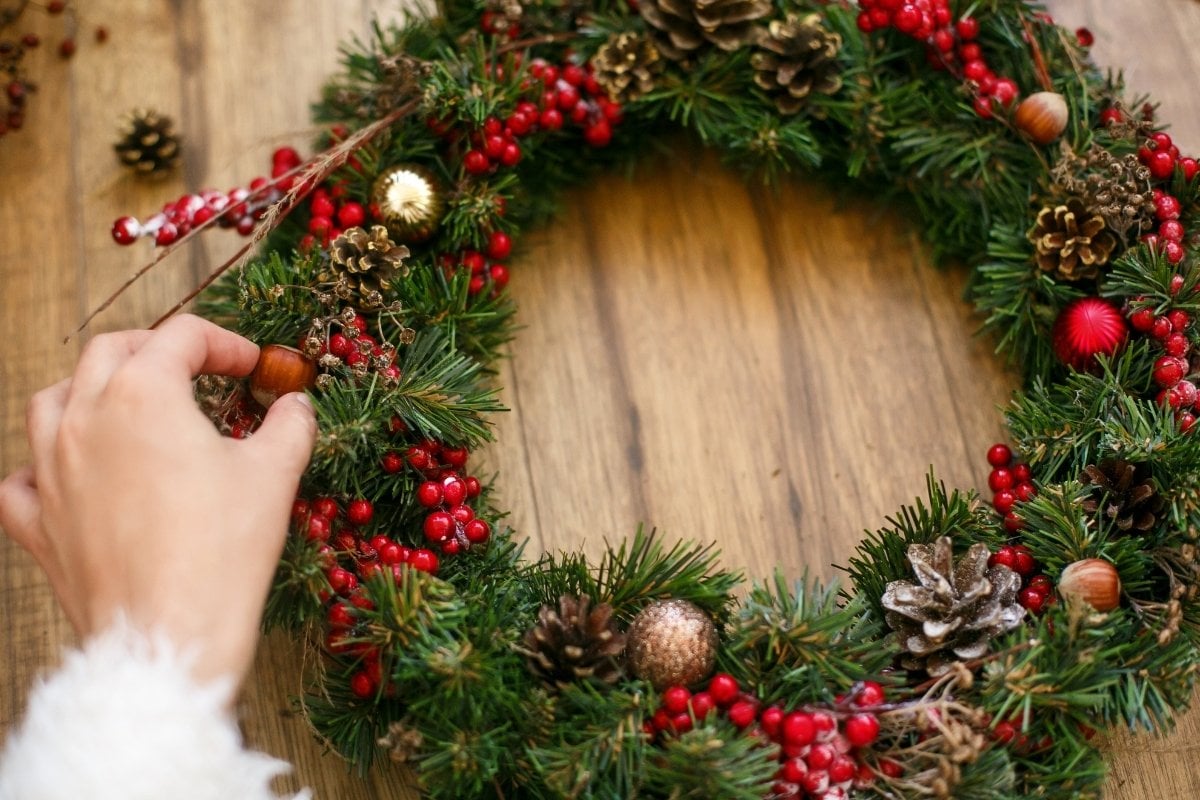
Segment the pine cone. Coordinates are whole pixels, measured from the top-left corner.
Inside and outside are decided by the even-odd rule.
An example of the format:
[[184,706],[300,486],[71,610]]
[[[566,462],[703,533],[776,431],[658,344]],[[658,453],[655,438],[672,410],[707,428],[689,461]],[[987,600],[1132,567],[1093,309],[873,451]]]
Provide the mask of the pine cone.
[[156,176],[164,175],[179,163],[181,139],[173,132],[173,122],[169,117],[147,109],[135,109],[124,116],[121,122],[118,141],[113,146],[121,163],[140,174]]
[[625,636],[612,621],[613,607],[606,603],[591,608],[591,598],[561,595],[557,612],[550,606],[543,606],[540,610],[537,624],[527,632],[518,650],[526,656],[529,670],[543,680],[561,687],[575,681],[592,678],[606,684],[615,683],[622,674]]
[[1095,278],[1099,273],[1099,267],[1106,264],[1117,244],[1117,238],[1107,229],[1104,217],[1087,209],[1080,200],[1072,198],[1064,205],[1043,207],[1026,237],[1036,246],[1036,263],[1043,272],[1054,272],[1063,279],[1071,281]]
[[624,104],[638,99],[654,90],[657,75],[662,72],[664,65],[660,51],[651,38],[626,31],[612,36],[598,49],[591,61],[595,79],[613,101]]
[[1003,566],[988,567],[990,553],[986,545],[976,542],[954,563],[951,539],[942,536],[932,545],[914,544],[908,547],[908,558],[920,585],[903,580],[889,583],[881,599],[888,625],[896,632],[903,655],[901,662],[906,669],[923,669],[933,676],[945,674],[954,662],[978,658],[985,654],[992,638],[1019,626],[1026,611],[1016,600],[1022,581],[1017,573]]
[[1150,468],[1145,464],[1134,464],[1121,459],[1106,459],[1098,465],[1087,465],[1080,476],[1080,481],[1099,490],[1080,504],[1089,516],[1100,514],[1115,524],[1118,530],[1128,533],[1144,533],[1154,528],[1165,503],[1164,498],[1158,493],[1150,476]]
[[754,22],[772,12],[771,0],[642,0],[638,6],[640,14],[655,31],[656,44],[664,56],[672,60],[683,60],[706,44],[712,44],[724,51],[734,51],[754,40],[755,34]]
[[334,293],[344,300],[357,300],[365,309],[382,305],[385,293],[391,290],[395,279],[408,274],[408,267],[402,262],[409,254],[408,247],[393,243],[385,226],[374,225],[369,232],[357,227],[348,229],[335,239],[330,246],[331,260],[326,269],[318,277],[321,282],[335,282]]
[[751,56],[750,63],[755,70],[755,82],[774,97],[779,111],[786,115],[797,113],[812,93],[831,94],[840,89],[842,82],[836,58],[842,43],[840,35],[823,27],[820,14],[812,13],[801,17],[795,14],[788,14],[785,20],[772,20],[758,42],[759,50]]

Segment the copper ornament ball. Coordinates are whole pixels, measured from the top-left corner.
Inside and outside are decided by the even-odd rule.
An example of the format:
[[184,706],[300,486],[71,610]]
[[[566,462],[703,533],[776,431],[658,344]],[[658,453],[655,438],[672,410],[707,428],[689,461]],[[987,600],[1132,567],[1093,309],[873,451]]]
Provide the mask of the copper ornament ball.
[[719,641],[715,625],[707,613],[690,601],[672,599],[656,601],[645,607],[633,620],[626,633],[627,639],[626,657],[629,668],[635,676],[649,682],[658,690],[677,685],[690,686],[701,682],[711,674],[714,668]]
[[317,374],[317,365],[312,359],[297,349],[283,345],[266,345],[261,349],[259,359],[250,377],[250,391],[255,400],[264,407],[268,407],[280,397],[288,393],[304,391],[315,385]]
[[429,239],[437,229],[444,212],[443,192],[433,174],[423,167],[412,165],[400,165],[384,170],[374,181],[370,197],[371,204],[390,233],[401,243],[420,243]]

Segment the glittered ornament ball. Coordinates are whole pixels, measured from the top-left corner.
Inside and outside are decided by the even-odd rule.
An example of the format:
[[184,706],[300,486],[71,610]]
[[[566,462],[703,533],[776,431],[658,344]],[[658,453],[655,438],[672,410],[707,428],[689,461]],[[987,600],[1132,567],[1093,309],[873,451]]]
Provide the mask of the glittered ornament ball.
[[370,196],[372,206],[391,234],[401,243],[420,243],[430,238],[439,226],[444,210],[442,191],[432,173],[422,167],[411,165],[401,165],[387,169],[376,178]]
[[1055,353],[1062,362],[1080,372],[1095,370],[1098,366],[1097,357],[1102,355],[1110,358],[1120,351],[1127,339],[1128,329],[1124,318],[1119,309],[1105,300],[1095,297],[1085,297],[1073,301],[1064,307],[1053,327],[1052,342]]
[[626,633],[627,639],[626,653],[627,665],[635,676],[649,682],[658,690],[673,686],[691,686],[707,678],[714,668],[718,644],[717,629],[708,614],[695,604],[685,600],[673,599],[653,602],[642,610],[633,620]]

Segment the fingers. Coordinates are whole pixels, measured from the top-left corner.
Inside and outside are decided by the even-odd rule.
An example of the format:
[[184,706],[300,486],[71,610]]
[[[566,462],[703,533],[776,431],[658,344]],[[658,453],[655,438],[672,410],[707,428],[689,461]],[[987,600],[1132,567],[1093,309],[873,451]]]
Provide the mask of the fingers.
[[243,377],[252,371],[257,361],[259,352],[258,346],[237,334],[192,315],[181,315],[170,320],[147,341],[130,360],[129,364],[146,368],[150,374],[166,378],[187,381],[203,373]]
[[15,541],[34,556],[41,564],[50,551],[40,527],[41,507],[34,481],[33,468],[27,466],[10,475],[0,483],[0,527]]
[[69,394],[73,383],[69,377],[35,394],[28,403],[26,417],[27,432],[31,448],[33,461],[33,469],[44,476],[47,470],[53,468],[55,445]]
[[146,330],[130,330],[98,335],[89,341],[81,355],[73,376],[72,397],[95,396],[103,390],[114,372],[118,369],[151,338],[154,332]]
[[317,426],[311,400],[302,393],[293,393],[281,397],[272,404],[258,431],[241,446],[254,450],[266,461],[270,463],[277,474],[293,478],[297,482],[310,460],[317,433]]

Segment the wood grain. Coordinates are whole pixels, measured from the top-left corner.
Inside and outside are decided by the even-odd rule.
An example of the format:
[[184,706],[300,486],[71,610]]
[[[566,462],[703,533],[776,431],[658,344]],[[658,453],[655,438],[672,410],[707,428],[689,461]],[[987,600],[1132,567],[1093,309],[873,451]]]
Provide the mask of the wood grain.
[[[599,546],[645,522],[670,536],[717,540],[731,563],[760,578],[777,568],[832,577],[854,540],[921,491],[929,464],[951,485],[983,487],[983,450],[1001,434],[995,406],[1005,400],[1014,382],[993,360],[988,343],[969,335],[977,323],[961,300],[963,276],[935,269],[903,219],[893,211],[803,180],[773,192],[745,185],[701,151],[686,151],[643,167],[633,181],[609,176],[570,196],[559,225],[524,238],[512,281],[525,327],[503,367],[504,400],[515,410],[501,418],[486,463],[502,472],[502,497],[533,550]],[[338,41],[365,28],[372,13],[396,13],[393,4],[368,0],[356,3],[202,3],[198,0],[99,0],[86,4],[84,26],[105,23],[114,34],[108,45],[85,45],[70,63],[43,47],[30,64],[41,84],[25,132],[0,140],[0,265],[0,332],[8,343],[0,354],[0,471],[10,471],[25,460],[24,405],[31,392],[69,373],[79,345],[61,346],[61,336],[145,257],[145,249],[116,249],[107,236],[111,220],[124,213],[146,213],[188,188],[231,186],[263,169],[274,145],[306,141],[308,103],[336,61]],[[1134,90],[1153,90],[1184,151],[1200,151],[1200,98],[1187,80],[1200,66],[1189,32],[1200,28],[1200,5],[1181,0],[1060,2],[1049,4],[1071,26],[1088,24],[1097,36],[1096,59],[1124,67]],[[385,766],[363,781],[321,750],[289,705],[299,686],[294,648],[277,636],[263,646],[243,707],[244,728],[253,744],[297,763],[297,776],[287,785],[309,785],[326,798],[416,797],[409,775]],[[11,644],[0,656],[0,731],[19,718],[33,676],[52,666],[71,637],[32,561],[6,541],[0,544],[0,635]],[[1200,765],[1193,756],[1200,718],[1191,714],[1169,738],[1117,737],[1110,796],[1127,800],[1200,796]],[[117,115],[136,105],[151,105],[175,116],[189,141],[181,176],[149,187],[122,176],[109,149]],[[238,244],[215,233],[131,291],[97,322],[96,331],[146,325]],[[51,43],[59,22],[33,16],[33,26]]]

